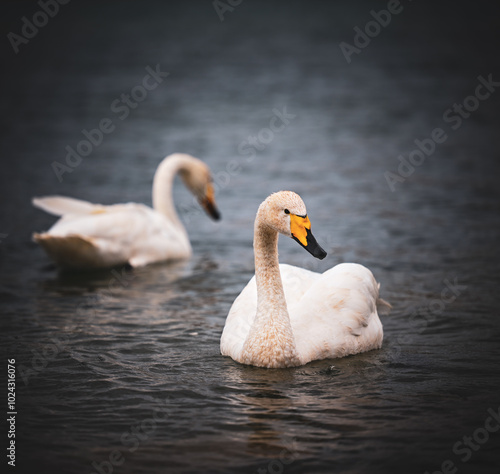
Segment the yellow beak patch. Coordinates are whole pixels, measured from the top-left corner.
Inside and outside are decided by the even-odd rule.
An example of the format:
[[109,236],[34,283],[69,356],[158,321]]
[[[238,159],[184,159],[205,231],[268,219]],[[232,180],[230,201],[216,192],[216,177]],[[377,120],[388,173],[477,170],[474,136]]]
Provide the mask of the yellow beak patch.
[[292,236],[298,239],[303,246],[307,246],[307,230],[311,230],[311,224],[309,219],[307,216],[303,217],[292,214],[290,214],[290,229]]

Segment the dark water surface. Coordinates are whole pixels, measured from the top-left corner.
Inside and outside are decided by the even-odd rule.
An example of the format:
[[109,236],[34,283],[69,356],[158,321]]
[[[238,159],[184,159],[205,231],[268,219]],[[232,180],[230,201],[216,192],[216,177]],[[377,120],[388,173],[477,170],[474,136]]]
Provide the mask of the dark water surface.
[[[476,92],[481,77],[500,81],[498,15],[491,2],[403,3],[403,11],[348,63],[338,45],[343,41],[353,44],[354,26],[363,27],[387,2],[301,2],[242,2],[220,20],[211,2],[73,2],[65,5],[16,55],[6,40],[2,82],[1,153],[0,287],[4,381],[8,358],[15,358],[17,368],[16,463],[18,472],[107,473],[267,472],[272,473],[425,473],[444,469],[460,473],[498,473],[500,434],[490,413],[500,409],[499,223],[500,90],[467,103],[472,112],[446,111]],[[280,261],[320,271],[347,260],[368,266],[382,284],[382,296],[393,304],[393,314],[382,317],[385,333],[383,349],[343,359],[318,361],[296,369],[266,370],[239,365],[219,355],[219,340],[229,306],[253,273],[252,229],[257,206],[270,192],[290,188],[304,197],[317,239],[330,254],[318,262],[289,239],[280,239]],[[31,232],[47,229],[55,219],[30,206],[32,195],[63,194],[106,204],[131,201],[151,204],[151,179],[161,158],[178,150],[203,158],[213,169],[223,221],[215,224],[202,214],[180,183],[175,190],[176,205],[190,235],[195,255],[189,262],[86,274],[60,274],[31,239]],[[65,161],[65,146],[74,147],[105,117],[117,127],[81,163],[58,180],[50,164]],[[423,162],[390,189],[383,173],[397,171],[399,155],[408,156],[437,127],[447,136]],[[156,67],[171,74],[132,109],[114,112],[110,104],[142,83],[147,66]],[[20,32],[24,14],[32,19],[37,3],[5,2],[2,15],[3,33]],[[284,128],[271,136],[266,129],[275,109],[290,116]],[[245,140],[262,132],[255,151]]]

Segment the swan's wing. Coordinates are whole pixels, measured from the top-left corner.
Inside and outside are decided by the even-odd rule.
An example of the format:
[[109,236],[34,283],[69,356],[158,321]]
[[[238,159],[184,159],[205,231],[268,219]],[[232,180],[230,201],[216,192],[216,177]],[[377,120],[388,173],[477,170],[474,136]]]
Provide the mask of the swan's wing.
[[182,258],[188,256],[190,252],[189,242],[185,234],[180,234],[165,217],[148,207],[140,204],[131,203],[108,206],[101,206],[88,212],[72,213],[63,215],[48,232],[34,235],[35,240],[43,245],[45,249],[56,262],[64,266],[91,267],[107,267],[128,262],[134,266],[144,265],[150,262],[172,258]]
[[129,263],[134,267],[142,266],[151,263],[166,260],[171,260],[187,258],[191,255],[192,251],[188,236],[184,229],[179,229],[170,222],[161,214],[145,206],[148,211],[148,216],[140,235],[133,236],[132,249],[132,254],[129,259]]
[[234,301],[227,316],[224,329],[221,338],[220,350],[222,355],[230,355],[233,359],[237,359],[242,350],[245,341],[255,318],[257,309],[257,289],[255,275],[252,278]]
[[104,242],[97,241],[89,237],[77,235],[58,236],[47,233],[43,233],[39,234],[35,233],[32,238],[42,246],[48,255],[58,264],[65,267],[78,268],[103,268],[113,266],[123,262],[124,257],[118,248],[112,248]]
[[325,272],[314,282],[295,306],[288,307],[299,353],[305,362],[317,359],[339,357],[380,347],[383,335],[382,326],[377,313],[378,291],[379,287],[372,274],[367,268],[357,264],[340,264]]
[[309,289],[321,276],[321,274],[302,268],[286,264],[280,264],[280,270],[287,306],[290,307],[298,303]]
[[44,197],[36,197],[32,199],[32,204],[36,207],[43,210],[48,213],[58,216],[62,216],[68,214],[89,214],[98,211],[103,208],[103,206],[78,199],[60,196],[48,196]]

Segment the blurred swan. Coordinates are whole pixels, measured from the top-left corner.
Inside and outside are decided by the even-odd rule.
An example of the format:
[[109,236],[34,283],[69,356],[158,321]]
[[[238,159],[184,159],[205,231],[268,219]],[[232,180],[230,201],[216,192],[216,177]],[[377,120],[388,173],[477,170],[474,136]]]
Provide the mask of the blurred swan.
[[278,265],[278,232],[291,237],[318,259],[323,259],[327,254],[318,244],[311,232],[311,226],[304,203],[297,194],[286,190],[270,195],[260,206],[256,217],[254,231],[255,275],[234,302],[229,312],[221,339],[221,353],[243,364],[272,368],[290,367],[303,365],[313,360],[341,357],[382,347],[383,331],[377,310],[388,311],[390,305],[379,297],[379,286],[370,271],[362,265],[350,263],[340,264],[321,274],[288,265]]
[[198,159],[186,154],[173,154],[165,158],[158,167],[154,177],[153,188],[153,208],[141,204],[131,203],[111,205],[102,205],[60,196],[51,196],[32,199],[33,205],[47,212],[62,217],[46,232],[33,234],[34,239],[59,266],[73,268],[104,268],[129,263],[133,268],[160,261],[188,258],[192,252],[187,233],[176,212],[172,199],[172,189],[174,177],[178,173],[186,186],[193,194],[204,209],[213,219],[218,220],[220,216],[215,203],[211,175],[208,166]]

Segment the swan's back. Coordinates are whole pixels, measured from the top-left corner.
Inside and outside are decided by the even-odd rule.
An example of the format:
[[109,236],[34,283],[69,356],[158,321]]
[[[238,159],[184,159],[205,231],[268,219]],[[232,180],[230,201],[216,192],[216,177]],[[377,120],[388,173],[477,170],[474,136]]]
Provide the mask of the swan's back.
[[344,263],[336,266],[322,274],[308,290],[297,304],[289,307],[289,312],[298,352],[303,363],[319,359],[340,357],[381,347],[383,336],[382,326],[377,311],[377,305],[382,306],[386,303],[379,299],[379,287],[370,270],[360,264]]
[[144,205],[133,203],[103,206],[69,198],[57,197],[39,198],[33,201],[36,206],[61,217],[46,233],[34,234],[34,240],[42,246],[55,262],[62,266],[84,268],[104,268],[126,263],[136,266],[144,265],[152,261],[189,256],[191,249],[187,236],[180,235],[163,215]]

